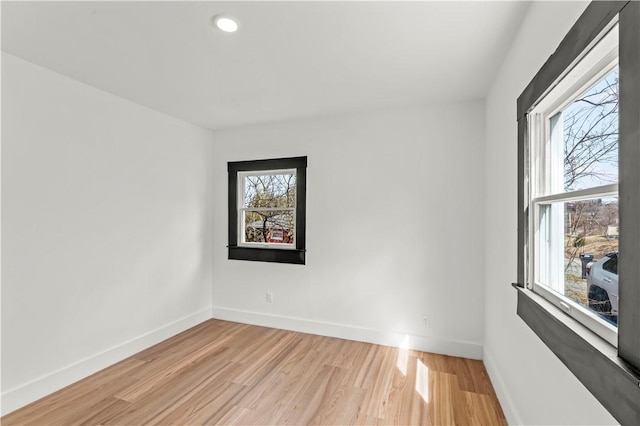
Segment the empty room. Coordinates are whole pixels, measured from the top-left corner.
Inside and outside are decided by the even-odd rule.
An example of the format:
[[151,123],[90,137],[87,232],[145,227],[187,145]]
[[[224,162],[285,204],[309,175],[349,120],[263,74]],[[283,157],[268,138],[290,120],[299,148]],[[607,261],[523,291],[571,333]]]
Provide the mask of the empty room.
[[640,1],[1,1],[1,421],[3,425],[205,425],[321,425],[587,425],[640,424],[640,38]]

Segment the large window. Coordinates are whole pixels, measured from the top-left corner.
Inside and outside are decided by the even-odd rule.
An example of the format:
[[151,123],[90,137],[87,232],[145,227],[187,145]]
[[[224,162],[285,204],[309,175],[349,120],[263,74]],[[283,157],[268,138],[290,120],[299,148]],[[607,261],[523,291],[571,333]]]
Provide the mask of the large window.
[[235,162],[228,162],[229,182],[229,259],[305,264],[305,214],[306,192],[306,157],[276,159]]
[[640,2],[592,2],[518,99],[518,296],[518,314],[603,405],[623,424],[640,424],[640,240]]
[[[529,113],[529,138],[530,166],[529,256],[531,268],[528,279],[529,286],[611,343],[617,346],[618,275],[602,275],[605,258],[618,252],[617,228],[619,220],[618,186],[619,120],[618,28],[616,24],[588,53]],[[616,226],[615,238],[608,232]]]

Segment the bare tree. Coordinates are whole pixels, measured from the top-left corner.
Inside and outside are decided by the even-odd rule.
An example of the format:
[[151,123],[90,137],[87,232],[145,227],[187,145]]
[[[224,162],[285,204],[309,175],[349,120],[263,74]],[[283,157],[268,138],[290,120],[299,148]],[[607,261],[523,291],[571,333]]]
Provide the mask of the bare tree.
[[[245,223],[245,237],[247,241],[259,241],[268,242],[271,235],[278,230],[283,233],[283,243],[292,243],[294,238],[294,216],[291,208],[295,207],[296,191],[296,174],[277,174],[275,175],[263,175],[247,176],[244,183],[245,187],[245,197],[244,202],[245,206],[252,209],[246,212]],[[255,226],[257,222],[262,224],[259,226]]]
[[608,75],[594,87],[572,103],[563,113],[564,135],[564,182],[565,190],[572,190],[581,180],[588,179],[603,183],[618,181],[613,171],[617,171],[618,153],[618,121],[619,99],[618,70]]
[[[608,74],[595,85],[563,110],[562,115],[564,131],[564,190],[569,191],[595,185],[617,182],[618,144],[618,128],[619,94],[618,73],[617,69]],[[607,226],[617,219],[617,203],[603,203],[600,199],[574,202],[566,205],[567,224],[565,250],[568,268],[587,243],[587,238],[594,235],[605,235]]]
[[[592,200],[578,201],[566,204],[567,214],[567,235],[565,245],[565,257],[567,261],[565,271],[567,271],[578,254],[583,252],[584,246],[593,240],[589,237],[599,236],[604,237],[607,231],[607,227],[618,222],[618,202],[611,199],[608,200],[596,199]],[[617,241],[610,241],[607,243],[600,241],[597,245],[596,251],[601,250],[606,250],[611,251],[617,249]],[[601,252],[597,252],[593,254],[604,254]]]

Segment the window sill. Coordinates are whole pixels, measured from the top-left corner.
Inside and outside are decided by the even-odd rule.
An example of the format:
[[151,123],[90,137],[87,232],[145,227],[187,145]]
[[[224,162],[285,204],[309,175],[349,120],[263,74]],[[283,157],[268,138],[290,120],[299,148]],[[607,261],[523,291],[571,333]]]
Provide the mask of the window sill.
[[299,264],[305,265],[305,258],[306,250],[296,249],[287,249],[260,247],[228,246],[228,259],[255,261],[280,263]]
[[518,292],[517,313],[534,332],[616,419],[623,424],[640,424],[640,372],[636,371],[617,356],[617,349],[546,300],[532,292],[514,284]]

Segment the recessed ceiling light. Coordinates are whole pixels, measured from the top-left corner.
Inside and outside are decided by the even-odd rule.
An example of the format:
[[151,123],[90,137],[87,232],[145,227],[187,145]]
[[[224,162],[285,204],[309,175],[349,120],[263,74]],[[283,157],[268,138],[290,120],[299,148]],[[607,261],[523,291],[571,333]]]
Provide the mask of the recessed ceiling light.
[[235,32],[238,30],[239,26],[237,19],[227,15],[217,15],[213,17],[213,22],[216,27],[220,30],[226,32]]

